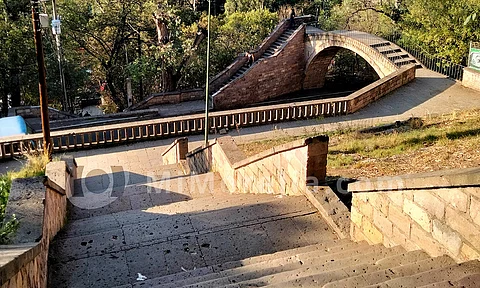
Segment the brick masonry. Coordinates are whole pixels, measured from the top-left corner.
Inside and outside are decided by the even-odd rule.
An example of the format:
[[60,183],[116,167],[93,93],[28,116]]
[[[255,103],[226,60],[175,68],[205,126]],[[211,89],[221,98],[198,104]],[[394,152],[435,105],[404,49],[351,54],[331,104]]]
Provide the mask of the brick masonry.
[[462,83],[465,87],[480,91],[480,71],[477,71],[471,68],[464,68],[464,72],[463,79]]
[[245,106],[244,105],[263,101],[285,94],[301,90],[302,88],[305,65],[304,49],[305,27],[303,24],[294,34],[290,40],[286,45],[278,54],[263,60],[255,65],[242,77],[224,87],[219,93],[214,96],[214,107],[219,110]]
[[[32,248],[21,252],[13,259],[9,261],[0,267],[0,277],[1,288],[18,288],[23,287],[27,288],[34,287],[47,287],[48,263],[48,258],[49,244],[64,225],[66,220],[67,212],[67,195],[71,195],[71,177],[69,173],[66,173],[66,162],[57,162],[48,164],[46,176],[53,175],[52,178],[59,179],[61,183],[55,183],[60,187],[66,191],[59,192],[50,187],[46,186],[45,201],[45,206],[43,216],[42,237],[39,243],[30,243]],[[1,248],[15,250],[16,246],[5,246]],[[64,180],[58,178],[59,175],[63,175]]]
[[403,176],[391,178],[391,183],[387,186],[388,178],[361,181],[350,185],[349,189],[353,194],[350,236],[357,241],[366,240],[373,244],[381,243],[388,247],[400,245],[409,250],[423,249],[432,256],[448,255],[460,262],[476,259],[480,259],[480,223],[479,219],[480,189],[478,185],[480,177],[480,168],[462,170],[446,171],[439,173]]

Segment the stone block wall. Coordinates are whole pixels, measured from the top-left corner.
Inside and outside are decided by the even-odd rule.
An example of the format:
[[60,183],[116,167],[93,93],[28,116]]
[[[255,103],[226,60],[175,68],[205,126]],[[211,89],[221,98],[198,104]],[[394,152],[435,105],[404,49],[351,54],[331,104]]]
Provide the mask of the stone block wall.
[[227,85],[214,96],[214,107],[219,110],[245,106],[245,105],[264,101],[272,98],[278,96],[301,90],[303,83],[305,65],[304,48],[305,27],[303,24],[296,32],[291,39],[281,51],[277,54],[261,61],[256,64],[242,77]]
[[463,79],[462,83],[465,87],[480,91],[480,71],[475,70],[471,68],[464,68],[464,72]]
[[232,137],[228,136],[218,139],[207,148],[201,148],[188,154],[187,158],[191,171],[200,172],[207,166],[209,170],[219,173],[231,193],[241,193],[297,195],[304,195],[308,184],[314,184],[324,181],[326,176],[326,163],[329,137],[323,136],[300,140],[273,148],[251,157],[246,158],[244,154],[236,145]]
[[422,249],[432,256],[449,255],[457,261],[461,262],[480,258],[480,168],[463,170],[447,171],[440,173],[413,175],[357,182],[349,186],[349,190],[353,192],[353,199],[351,213],[351,237],[356,241],[366,240],[374,244],[382,243],[388,247],[400,245],[409,250],[415,250]]
[[[48,258],[49,244],[55,236],[65,224],[67,217],[67,196],[72,194],[71,188],[73,180],[66,166],[66,162],[55,162],[49,164],[46,171],[47,179],[45,182],[45,202],[43,215],[42,234],[41,242],[23,244],[20,246],[15,244],[1,247],[1,251],[9,251],[7,254],[8,259],[0,266],[0,288],[16,288],[47,287],[48,269]],[[51,179],[47,177],[58,179],[60,183],[56,183]],[[60,175],[63,175],[63,180]]]

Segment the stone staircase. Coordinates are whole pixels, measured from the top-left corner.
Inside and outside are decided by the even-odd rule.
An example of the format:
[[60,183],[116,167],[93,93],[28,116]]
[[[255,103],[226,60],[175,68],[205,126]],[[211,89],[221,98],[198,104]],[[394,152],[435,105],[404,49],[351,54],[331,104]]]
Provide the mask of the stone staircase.
[[337,240],[246,259],[242,261],[231,262],[205,268],[194,273],[184,272],[155,279],[134,285],[132,287],[192,287],[315,287],[454,287],[455,283],[461,283],[471,285],[466,287],[479,287],[475,285],[480,278],[480,262],[474,261],[458,264],[448,256],[432,258],[422,251],[414,251],[408,252],[399,247],[386,248],[382,245],[376,245],[370,246],[364,242],[355,243],[348,240]]
[[376,49],[384,55],[398,67],[405,66],[411,64],[416,64],[417,68],[423,68],[423,65],[411,55],[407,52],[397,45],[391,42],[387,41],[382,42],[369,45]]
[[248,62],[244,65],[229,79],[228,79],[220,89],[212,92],[213,96],[223,88],[223,87],[231,83],[237,79],[242,77],[249,69],[257,63],[272,56],[282,48],[284,44],[288,41],[289,37],[295,32],[295,29],[286,29],[283,33],[258,59],[255,59],[255,62],[251,65],[248,64]]
[[[422,251],[407,251],[399,247],[387,248],[382,245],[373,245],[338,238],[311,203],[304,196],[286,197],[272,195],[230,194],[218,173],[185,176],[181,165],[151,166],[144,161],[137,166],[127,166],[129,171],[114,171],[110,178],[94,170],[81,174],[88,176],[75,184],[77,202],[89,196],[85,189],[98,194],[110,188],[117,200],[102,207],[87,208],[71,205],[69,223],[52,244],[49,255],[49,287],[115,287],[119,288],[160,287],[395,287],[478,287],[480,276],[480,262],[474,261],[458,264],[447,256],[433,258]],[[107,179],[117,179],[112,186]]]

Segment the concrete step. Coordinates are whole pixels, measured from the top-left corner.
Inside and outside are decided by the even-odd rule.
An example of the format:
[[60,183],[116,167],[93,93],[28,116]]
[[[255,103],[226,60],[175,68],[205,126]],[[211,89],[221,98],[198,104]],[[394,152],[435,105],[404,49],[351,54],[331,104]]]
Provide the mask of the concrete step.
[[74,196],[83,197],[87,192],[96,193],[100,193],[108,189],[114,189],[138,185],[166,179],[174,178],[184,176],[184,172],[180,164],[174,164],[170,165],[160,165],[153,171],[147,172],[139,171],[135,171],[131,169],[125,169],[122,167],[112,167],[106,171],[100,170],[88,171],[84,171],[79,167],[78,174],[79,179],[75,180],[74,185]]
[[410,56],[409,55],[405,53],[399,52],[400,53],[389,54],[387,57],[389,60],[394,61],[406,59],[410,58]]
[[376,48],[381,54],[386,55],[392,54],[395,53],[399,53],[403,51],[399,48],[396,48],[392,46],[383,46],[381,47]]
[[420,273],[434,269],[446,267],[455,264],[455,261],[451,258],[447,256],[441,256],[443,257],[423,259],[419,261],[413,259],[413,263],[405,263],[402,265],[396,265],[393,263],[387,265],[383,264],[379,265],[379,271],[369,272],[356,276],[340,280],[324,285],[323,288],[346,287],[344,288],[353,287],[362,287],[381,283],[393,279]]
[[267,275],[301,267],[300,259],[304,257],[319,257],[323,255],[328,255],[345,251],[368,247],[368,244],[364,242],[360,243],[355,243],[348,240],[334,240],[314,245],[306,246],[299,248],[287,250],[271,254],[254,257],[245,260],[229,262],[221,265],[211,266],[213,273],[187,278],[185,273],[163,277],[155,280],[159,287],[165,288],[170,287],[180,287],[194,285],[217,287],[221,285],[230,284],[230,280],[254,277],[262,274]]
[[105,189],[103,193],[97,193],[89,192],[81,196],[77,195],[69,199],[71,216],[71,219],[75,220],[116,213],[122,211],[142,209],[179,202],[187,201],[195,198],[210,197],[214,195],[223,195],[229,192],[223,181],[218,173],[207,173],[207,174],[188,176],[181,176],[163,179],[158,181],[151,179],[144,183],[122,187],[116,187],[110,190]]
[[[252,207],[253,210],[256,206],[268,206],[275,205],[279,207],[283,205],[290,205],[291,201],[297,201],[302,204],[305,204],[304,200],[296,197],[289,199],[278,199],[271,195],[232,194],[226,193],[217,197],[208,197],[198,198],[187,201],[182,201],[169,204],[156,206],[145,209],[130,210],[117,212],[106,215],[102,215],[78,220],[69,223],[64,231],[59,234],[59,238],[65,238],[93,234],[112,230],[119,229],[124,225],[130,225],[150,221],[158,221],[160,215],[170,215],[170,218],[175,218],[175,214],[186,214],[203,213],[204,218],[208,216],[204,213],[214,213],[221,210],[230,211],[236,207]],[[295,212],[299,211],[298,206],[294,206],[291,211]],[[305,210],[309,212],[314,210]],[[247,220],[245,218],[239,221]]]
[[464,277],[458,280],[452,281],[453,280],[448,280],[427,285],[419,287],[422,288],[449,288],[453,287],[472,288],[478,288],[480,285],[480,273],[476,273]]
[[[320,271],[320,273],[304,277],[300,277],[287,282],[280,283],[270,286],[275,287],[319,287],[330,282],[334,279],[341,279],[338,281],[343,281],[349,277],[355,277],[355,275],[361,275],[373,272],[393,266],[404,265],[414,262],[431,258],[424,251],[412,251],[410,252],[403,253],[396,255],[386,257],[374,263],[365,263],[353,265],[346,265],[346,267],[342,267],[334,271]],[[344,277],[338,278],[339,275],[344,275]],[[348,286],[352,288],[357,286]]]
[[394,279],[386,281],[379,285],[366,286],[369,287],[393,288],[410,287],[420,287],[446,281],[450,281],[452,282],[459,281],[469,275],[480,273],[480,262],[477,260],[467,262],[431,270],[409,276]]
[[392,45],[391,44],[390,42],[379,42],[381,43],[377,43],[370,45],[371,47],[376,48],[388,46]]
[[[271,195],[249,195],[242,194],[231,196],[200,198],[185,202],[139,210],[126,211],[98,217],[74,221],[68,224],[59,236],[54,248],[61,252],[59,257],[66,260],[71,259],[79,259],[85,256],[97,256],[117,252],[136,243],[145,243],[141,245],[194,236],[205,239],[210,234],[224,234],[229,237],[229,231],[237,229],[242,230],[246,227],[261,227],[269,231],[277,226],[292,230],[291,234],[304,240],[293,239],[282,245],[282,235],[273,234],[268,237],[276,251],[320,242],[333,240],[335,236],[329,229],[326,223],[321,221],[314,208],[310,206],[305,197],[277,198]],[[238,256],[232,254],[230,258],[224,256],[225,262],[238,260]],[[309,235],[315,235],[314,242],[310,242]],[[255,255],[246,253],[246,257]],[[214,254],[214,243],[211,250]],[[212,261],[209,265],[218,264]],[[311,229],[305,233],[303,229]]]
[[415,59],[411,58],[407,58],[405,59],[401,59],[394,61],[395,64],[401,67],[402,66],[403,66],[411,64],[415,64],[417,63]]
[[[405,253],[405,249],[398,247],[388,249],[382,245],[374,245],[358,251],[353,250],[332,254],[322,257],[317,257],[301,259],[303,268],[287,271],[229,285],[224,287],[253,287],[273,285],[277,287],[290,287],[282,283],[289,283],[297,279],[319,274],[321,273],[329,279],[326,283],[334,280],[338,280],[347,277],[346,273],[341,270],[348,266],[367,264],[373,264],[377,261],[386,257],[395,255]],[[362,271],[359,270],[353,273],[359,273]]]

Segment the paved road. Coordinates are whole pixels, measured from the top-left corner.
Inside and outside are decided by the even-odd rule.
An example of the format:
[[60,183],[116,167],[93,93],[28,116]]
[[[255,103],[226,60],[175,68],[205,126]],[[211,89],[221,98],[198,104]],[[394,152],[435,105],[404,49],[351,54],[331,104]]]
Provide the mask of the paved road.
[[[403,87],[356,113],[345,116],[321,119],[290,122],[242,129],[238,131],[230,131],[230,135],[234,137],[237,143],[268,139],[290,135],[301,135],[307,133],[325,131],[331,131],[336,129],[352,127],[363,127],[401,120],[414,116],[439,115],[450,113],[457,110],[480,108],[480,92],[463,87],[461,84],[433,71],[422,69],[417,71],[417,77],[415,81]],[[110,148],[76,152],[72,153],[77,159],[80,165],[99,163],[93,160],[95,156],[100,155],[116,157],[118,152],[129,151],[134,153],[140,159],[154,155],[160,155],[164,148],[172,143],[173,139],[167,139],[156,141],[146,142]],[[189,137],[191,150],[203,144],[202,135]],[[1,163],[0,172],[6,171],[6,167],[13,167],[14,161]],[[221,135],[211,135],[212,139]]]

